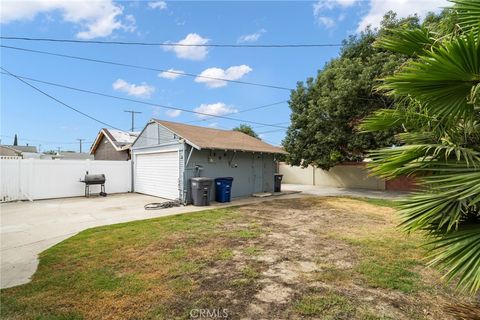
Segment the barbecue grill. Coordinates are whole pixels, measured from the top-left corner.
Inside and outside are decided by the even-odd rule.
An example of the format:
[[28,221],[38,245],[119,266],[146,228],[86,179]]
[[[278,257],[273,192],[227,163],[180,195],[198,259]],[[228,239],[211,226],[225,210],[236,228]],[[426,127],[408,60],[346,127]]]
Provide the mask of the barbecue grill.
[[90,195],[90,186],[93,185],[101,185],[101,190],[99,194],[101,196],[107,196],[106,192],[105,191],[105,183],[106,179],[104,174],[89,174],[87,170],[84,179],[85,180],[79,180],[85,184],[85,197],[89,197]]

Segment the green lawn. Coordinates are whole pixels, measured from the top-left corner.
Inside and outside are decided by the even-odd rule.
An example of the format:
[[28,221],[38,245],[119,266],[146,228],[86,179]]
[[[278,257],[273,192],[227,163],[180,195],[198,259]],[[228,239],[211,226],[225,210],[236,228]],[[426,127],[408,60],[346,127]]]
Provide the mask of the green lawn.
[[424,268],[420,237],[406,237],[395,229],[396,220],[392,203],[383,201],[377,205],[363,199],[339,198],[305,198],[267,202],[262,204],[212,210],[89,229],[41,253],[39,268],[30,283],[1,291],[1,316],[7,319],[188,319],[192,309],[225,309],[230,318],[252,317],[269,318],[379,319],[412,318],[449,318],[443,307],[454,301],[470,304],[470,299],[460,295],[441,283],[436,272]]

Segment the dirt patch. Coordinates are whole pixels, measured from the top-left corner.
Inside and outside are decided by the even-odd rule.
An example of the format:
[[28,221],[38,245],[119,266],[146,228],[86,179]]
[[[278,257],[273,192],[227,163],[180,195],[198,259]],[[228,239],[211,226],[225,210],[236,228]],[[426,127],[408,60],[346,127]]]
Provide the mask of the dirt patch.
[[293,291],[292,289],[288,287],[272,281],[270,280],[265,280],[261,282],[264,286],[255,296],[255,298],[263,302],[270,303],[280,304],[288,302],[288,299],[291,295]]

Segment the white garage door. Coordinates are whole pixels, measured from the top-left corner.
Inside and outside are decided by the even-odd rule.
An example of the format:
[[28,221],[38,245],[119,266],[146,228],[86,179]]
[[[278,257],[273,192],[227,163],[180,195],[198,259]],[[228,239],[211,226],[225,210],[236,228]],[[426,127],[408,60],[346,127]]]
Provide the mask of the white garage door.
[[177,199],[179,196],[179,151],[174,151],[172,152],[166,152],[143,154],[136,155],[135,174],[135,192],[151,195],[168,199]]

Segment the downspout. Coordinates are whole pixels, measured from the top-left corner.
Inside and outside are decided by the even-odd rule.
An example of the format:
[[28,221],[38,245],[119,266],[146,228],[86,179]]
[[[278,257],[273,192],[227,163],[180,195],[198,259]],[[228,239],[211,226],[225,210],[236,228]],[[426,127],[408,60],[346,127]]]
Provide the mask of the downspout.
[[134,154],[132,149],[130,153],[131,171],[131,192],[134,192],[134,159]]

